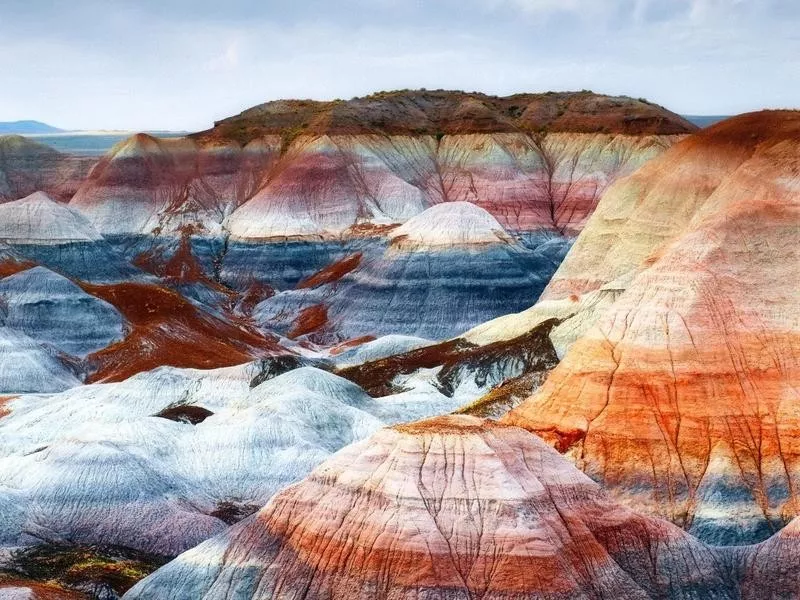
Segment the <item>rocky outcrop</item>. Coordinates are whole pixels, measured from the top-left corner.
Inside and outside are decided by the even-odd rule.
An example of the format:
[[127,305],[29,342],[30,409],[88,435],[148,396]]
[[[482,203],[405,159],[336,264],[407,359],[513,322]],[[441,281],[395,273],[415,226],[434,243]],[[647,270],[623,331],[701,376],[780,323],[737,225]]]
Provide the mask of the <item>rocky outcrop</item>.
[[41,190],[63,202],[70,200],[95,161],[91,158],[70,156],[57,151],[44,144],[19,135],[0,135],[0,202],[16,200]]
[[129,600],[193,598],[209,600],[313,597],[339,599],[440,598],[444,599],[639,598],[736,598],[722,558],[681,530],[665,522],[640,516],[608,498],[598,486],[536,437],[520,429],[462,416],[438,418],[382,430],[370,439],[339,452],[300,484],[284,490],[254,517],[179,557],[133,588],[124,597]]
[[720,544],[756,542],[769,536],[798,514],[797,480],[800,475],[796,440],[800,425],[796,406],[800,381],[800,307],[797,283],[800,278],[800,177],[800,112],[777,111],[746,115],[715,125],[679,144],[627,180],[617,183],[608,193],[549,287],[545,297],[571,302],[619,284],[618,297],[594,316],[539,392],[507,416],[506,421],[529,428],[569,455],[584,471],[624,502],[648,513],[666,517],[705,540]]

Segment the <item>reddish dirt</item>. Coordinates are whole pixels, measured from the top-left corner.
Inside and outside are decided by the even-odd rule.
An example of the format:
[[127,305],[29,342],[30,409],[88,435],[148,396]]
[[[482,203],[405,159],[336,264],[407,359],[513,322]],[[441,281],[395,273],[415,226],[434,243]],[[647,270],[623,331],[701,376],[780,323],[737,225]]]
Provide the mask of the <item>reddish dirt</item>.
[[370,335],[366,335],[359,337],[350,339],[345,341],[330,349],[329,351],[332,356],[335,356],[350,349],[375,340],[377,337]]
[[229,289],[208,277],[192,252],[190,235],[194,232],[190,227],[185,227],[182,233],[178,248],[170,257],[165,258],[162,249],[156,249],[139,254],[132,261],[134,265],[145,271],[153,274],[171,283],[178,284],[201,283],[232,298],[235,294]]
[[27,270],[36,266],[36,263],[25,260],[5,259],[7,260],[0,260],[0,278],[2,278]]
[[140,372],[164,365],[191,368],[214,368],[244,363],[254,358],[282,350],[274,340],[265,338],[247,328],[245,324],[225,321],[198,309],[177,293],[166,288],[151,284],[135,283],[123,283],[112,285],[100,285],[82,284],[85,291],[114,305],[131,324],[132,329],[125,339],[89,356],[88,360],[91,374],[87,382],[108,381],[119,381]]
[[0,399],[0,419],[10,414],[10,410],[6,407],[7,403],[19,396],[2,396]]
[[318,304],[303,309],[295,321],[291,330],[288,335],[289,339],[294,339],[312,332],[316,331],[326,324],[328,319],[327,308],[323,304]]
[[363,254],[359,252],[331,264],[314,274],[298,283],[296,287],[300,289],[312,288],[337,281],[359,266]]
[[254,280],[247,287],[244,293],[242,294],[237,307],[239,312],[248,316],[258,303],[275,295],[275,289],[267,283]]

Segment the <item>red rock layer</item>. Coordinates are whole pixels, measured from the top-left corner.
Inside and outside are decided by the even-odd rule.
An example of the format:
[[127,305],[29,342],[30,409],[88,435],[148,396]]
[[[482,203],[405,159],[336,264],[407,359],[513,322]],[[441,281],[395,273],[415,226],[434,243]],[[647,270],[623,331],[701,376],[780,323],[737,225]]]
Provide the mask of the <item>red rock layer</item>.
[[362,253],[359,252],[337,261],[298,283],[297,289],[311,288],[335,282],[358,267],[362,258]]
[[89,382],[122,380],[136,373],[165,365],[206,369],[240,364],[269,353],[282,351],[277,343],[250,330],[243,324],[226,321],[200,310],[174,291],[152,284],[124,283],[109,286],[82,284],[85,291],[114,305],[132,326],[124,340],[86,357],[90,372]]
[[104,234],[133,233],[156,233],[173,231],[187,224],[213,230],[233,210],[254,194],[264,182],[264,178],[278,155],[279,139],[255,140],[244,148],[234,142],[200,144],[186,138],[158,139],[146,134],[137,134],[114,147],[91,171],[71,202]]
[[174,598],[190,592],[207,600],[305,598],[382,600],[408,598],[473,599],[536,599],[689,597],[685,593],[693,589],[707,598],[727,598],[729,590],[714,554],[673,525],[640,516],[610,501],[600,488],[542,442],[525,431],[466,416],[448,416],[383,430],[367,441],[350,446],[316,469],[306,480],[280,493],[253,519],[234,527],[223,539],[214,540],[186,554],[131,590],[126,598]]
[[[624,227],[619,244],[642,247],[639,274],[593,327],[577,341],[537,394],[507,416],[506,421],[532,430],[572,457],[582,469],[631,506],[667,518],[713,543],[740,543],[764,539],[800,512],[800,261],[800,113],[783,112],[738,117],[681,144],[634,176],[639,191],[636,222]],[[589,226],[568,259],[572,265],[593,264],[597,259],[583,238],[611,243]],[[602,263],[606,280],[631,267],[614,265],[618,250],[610,246]],[[571,283],[558,293],[597,285],[580,277],[562,279],[558,284]],[[678,222],[665,241],[662,220],[670,210]],[[646,223],[644,209],[654,203],[663,211]],[[608,217],[607,201],[616,199],[611,192],[602,200],[599,221]]]

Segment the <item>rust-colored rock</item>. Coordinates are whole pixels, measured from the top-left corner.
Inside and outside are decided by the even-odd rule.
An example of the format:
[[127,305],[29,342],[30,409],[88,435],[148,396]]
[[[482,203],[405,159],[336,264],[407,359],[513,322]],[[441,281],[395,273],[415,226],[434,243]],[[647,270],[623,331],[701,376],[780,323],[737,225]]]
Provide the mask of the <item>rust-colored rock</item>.
[[800,219],[800,112],[780,111],[734,117],[685,141],[610,190],[549,288],[550,298],[592,293],[611,280],[626,282],[613,304],[595,314],[596,324],[578,339],[538,393],[507,416],[506,421],[536,432],[571,457],[585,472],[630,506],[670,519],[709,542],[726,544],[758,541],[767,537],[799,513],[800,439]]
[[464,416],[449,416],[387,429],[338,453],[299,484],[283,491],[252,519],[186,553],[130,590],[125,599],[201,598],[205,600],[316,598],[375,600],[423,598],[500,600],[511,598],[518,600],[574,598],[733,598],[732,587],[716,554],[669,523],[637,515],[608,498],[599,487],[536,437],[520,429]]
[[109,286],[84,284],[84,289],[89,293],[105,300],[116,307],[132,326],[125,339],[91,355],[87,358],[91,374],[88,382],[107,381],[120,381],[137,373],[163,365],[207,369],[244,363],[254,358],[283,350],[274,341],[258,334],[244,324],[224,320],[194,306],[178,293],[158,285],[128,282]]

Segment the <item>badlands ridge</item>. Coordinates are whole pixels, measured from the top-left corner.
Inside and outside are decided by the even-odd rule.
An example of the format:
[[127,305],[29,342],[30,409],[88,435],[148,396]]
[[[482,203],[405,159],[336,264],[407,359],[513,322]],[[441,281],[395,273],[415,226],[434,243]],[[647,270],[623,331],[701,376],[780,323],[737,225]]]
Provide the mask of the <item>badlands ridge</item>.
[[48,151],[27,140],[0,138],[0,515],[0,599],[222,600],[325,598],[554,599],[581,598],[744,599],[797,597],[800,347],[800,115],[795,111],[769,111],[735,117],[700,131],[673,113],[643,101],[581,93],[510,96],[419,91],[382,93],[348,102],[268,102],[183,139],[134,136],[94,163]]

